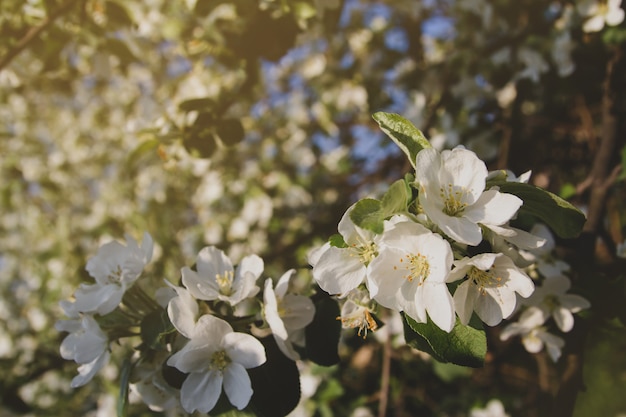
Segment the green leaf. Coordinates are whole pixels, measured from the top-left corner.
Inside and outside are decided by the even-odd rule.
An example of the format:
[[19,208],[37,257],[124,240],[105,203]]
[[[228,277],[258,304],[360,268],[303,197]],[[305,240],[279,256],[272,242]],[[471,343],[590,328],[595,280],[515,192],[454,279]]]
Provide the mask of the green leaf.
[[217,134],[222,141],[224,145],[234,145],[240,142],[244,139],[245,134],[244,129],[242,124],[239,120],[231,119],[227,119],[223,120],[218,120],[216,130]]
[[198,98],[186,100],[180,103],[178,107],[180,111],[187,112],[198,110],[204,110],[204,111],[212,109],[216,104],[214,100],[208,97],[206,98]]
[[407,156],[412,166],[415,168],[416,158],[417,153],[423,149],[432,147],[430,143],[425,137],[422,132],[418,129],[408,120],[397,114],[381,112],[378,112],[373,115],[374,120],[378,123],[381,129],[385,133],[394,141]]
[[429,319],[427,323],[418,323],[408,316],[404,314],[405,322],[404,330],[407,343],[413,347],[428,353],[441,362],[471,367],[479,367],[483,366],[487,348],[485,331],[461,324],[458,320],[450,333],[446,332],[438,327]]
[[248,370],[254,392],[249,405],[258,417],[282,417],[290,413],[297,405],[300,399],[300,390],[299,373],[296,362],[285,356],[278,347],[273,337],[269,336],[260,340],[265,348],[267,360],[263,365]]
[[154,138],[152,139],[144,140],[137,146],[130,153],[127,158],[127,163],[132,164],[136,162],[140,157],[147,154],[152,151],[156,149],[160,143],[159,139]]
[[346,248],[347,246],[342,235],[338,234],[333,234],[335,235],[330,236],[329,240],[328,240],[331,246],[341,248]]
[[339,362],[338,349],[339,341],[341,330],[341,322],[337,319],[340,315],[340,311],[338,303],[327,294],[320,290],[312,299],[315,305],[315,313],[313,321],[305,328],[305,337],[306,355],[309,360],[323,366],[330,366]]
[[163,342],[163,338],[176,330],[170,321],[166,309],[161,309],[152,312],[145,316],[141,323],[140,330],[141,338],[144,345],[152,349],[156,350],[165,348],[165,344]]
[[356,203],[354,207],[350,213],[350,217],[354,224],[364,229],[370,230],[379,234],[383,232],[383,228],[384,214],[382,210],[382,206],[380,200],[370,199],[362,199]]
[[579,235],[586,220],[585,215],[578,209],[570,203],[556,195],[548,191],[530,184],[514,182],[501,182],[497,184],[501,192],[509,193],[515,195],[524,201],[519,213],[526,213],[534,216],[545,223],[559,236],[563,238],[573,238]]
[[121,370],[120,381],[120,388],[117,406],[117,417],[124,417],[127,415],[129,386],[130,376],[132,371],[133,365],[129,358],[125,358],[122,364]]
[[394,182],[390,187],[381,200],[381,208],[385,218],[387,218],[394,214],[399,213],[406,212],[411,194],[411,190],[403,178]]

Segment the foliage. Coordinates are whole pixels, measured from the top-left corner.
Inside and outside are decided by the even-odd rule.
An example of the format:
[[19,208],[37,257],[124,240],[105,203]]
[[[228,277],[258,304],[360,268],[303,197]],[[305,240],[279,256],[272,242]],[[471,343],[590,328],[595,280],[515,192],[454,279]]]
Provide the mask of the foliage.
[[[146,292],[151,298],[165,276],[178,285],[181,266],[191,265],[201,247],[217,244],[236,262],[252,252],[264,258],[266,275],[276,277],[289,268],[299,268],[292,286],[303,293],[313,288],[306,255],[335,233],[342,213],[359,200],[351,220],[376,233],[393,213],[416,213],[417,190],[411,186],[416,153],[431,145],[440,151],[461,144],[476,152],[492,170],[534,171],[529,184],[494,180],[490,185],[523,198],[525,205],[512,225],[528,232],[537,216],[553,227],[559,256],[571,263],[572,291],[589,299],[592,307],[576,320],[576,328],[624,331],[624,260],[616,255],[626,224],[623,172],[611,171],[624,163],[624,44],[625,24],[605,21],[596,33],[584,28],[593,17],[581,2],[479,1],[434,2],[347,0],[126,1],[110,0],[5,0],[0,3],[0,253],[0,370],[0,413],[43,415],[113,413],[126,368],[115,368],[138,346],[122,341],[110,364],[92,383],[75,391],[68,387],[77,367],[59,357],[58,348],[64,336],[51,325],[63,316],[57,302],[70,297],[79,283],[90,280],[84,264],[104,242],[150,231],[156,243],[153,260],[146,268]],[[396,415],[465,415],[472,406],[483,407],[492,396],[501,398],[509,414],[549,415],[568,355],[582,355],[586,339],[591,352],[612,352],[608,333],[564,333],[566,352],[556,365],[545,365],[543,353],[529,356],[517,339],[499,340],[500,327],[484,329],[489,353],[482,368],[445,381],[432,362],[411,349],[393,344],[392,355],[376,340],[394,325],[382,314],[383,327],[366,338],[342,334],[339,356],[301,353],[330,368],[311,368],[312,392],[304,392],[300,407],[313,415],[347,415],[360,406],[375,412],[380,403]],[[159,347],[171,329],[159,311],[138,328],[148,346]],[[126,407],[128,415],[148,415],[132,392]],[[334,313],[334,300],[317,293],[328,320]],[[593,407],[592,389],[578,397],[581,411]],[[383,361],[390,361],[390,384],[382,387]],[[623,398],[613,397],[606,410],[624,410]],[[602,375],[601,363],[593,362],[593,375]],[[336,236],[331,244],[339,248],[346,243]],[[574,206],[588,214],[585,221]]]

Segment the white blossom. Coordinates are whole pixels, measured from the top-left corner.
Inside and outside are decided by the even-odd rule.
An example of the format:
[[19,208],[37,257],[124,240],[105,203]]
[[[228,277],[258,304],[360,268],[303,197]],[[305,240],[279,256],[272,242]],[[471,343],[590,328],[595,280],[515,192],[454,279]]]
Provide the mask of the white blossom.
[[488,173],[485,164],[471,151],[461,148],[439,152],[431,148],[418,152],[416,160],[416,180],[419,185],[419,202],[426,215],[447,235],[458,242],[470,245],[478,245],[482,239],[481,224],[499,226],[509,221],[522,204],[522,200],[514,195],[502,193],[496,190],[484,190]]
[[315,312],[315,307],[312,301],[307,297],[299,295],[287,293],[289,281],[295,270],[291,269],[284,274],[278,281],[273,289],[273,283],[271,278],[266,279],[263,297],[264,301],[264,316],[272,331],[273,336],[276,341],[279,348],[286,356],[293,360],[298,360],[300,356],[293,347],[293,344],[297,339],[298,334],[302,332],[305,327],[312,322]]
[[109,242],[100,247],[96,255],[87,261],[86,269],[92,277],[96,280],[96,284],[81,284],[75,293],[73,302],[67,301],[61,303],[69,317],[77,317],[79,313],[96,313],[103,315],[111,312],[119,305],[126,290],[133,285],[142,272],[146,264],[151,260],[153,249],[153,239],[145,232],[141,246],[130,236],[126,236],[127,245],[124,245],[116,241]]
[[467,279],[458,286],[454,294],[454,304],[462,324],[468,324],[473,312],[477,314],[484,323],[490,326],[495,326],[514,312],[516,305],[516,293],[524,297],[530,296],[535,288],[531,279],[518,269],[510,258],[502,254],[484,253],[470,258],[466,257],[454,263],[456,268],[448,276],[448,281],[452,282],[467,276]]
[[535,307],[528,307],[520,316],[517,322],[511,323],[504,328],[500,335],[500,340],[508,340],[510,337],[518,335],[522,337],[522,342],[526,350],[531,353],[536,353],[542,350],[545,345],[551,359],[556,362],[561,355],[561,351],[565,344],[563,339],[548,332],[544,324],[547,318],[545,312],[539,308]]
[[451,268],[453,257],[449,243],[439,235],[432,232],[420,224],[409,221],[403,221],[395,224],[383,233],[379,255],[371,262],[368,278],[368,287],[372,298],[382,305],[393,310],[402,311],[418,322],[426,323],[428,316],[439,327],[448,332],[452,330],[455,320],[453,301],[446,285],[446,279]]
[[251,382],[246,369],[259,366],[266,361],[265,349],[258,340],[249,334],[234,332],[231,326],[225,321],[211,315],[204,315],[199,318],[193,329],[190,340],[183,348],[168,359],[167,364],[176,368],[182,372],[189,374],[182,385],[180,393],[182,406],[187,412],[191,413],[197,410],[203,413],[208,413],[216,404],[223,388],[229,400],[236,408],[240,410],[247,406],[253,393]]
[[196,299],[203,300],[218,300],[225,301],[234,306],[246,298],[255,296],[260,290],[256,283],[264,268],[263,260],[255,255],[246,256],[235,269],[230,259],[220,250],[212,246],[203,248],[199,253],[196,262],[197,272],[185,266],[181,271],[183,284]]
[[607,0],[607,2],[600,2],[596,0],[582,0],[577,3],[578,12],[583,16],[587,18],[583,26],[583,31],[588,32],[597,32],[603,29],[605,25],[612,26],[618,25],[624,20],[625,14],[624,10],[621,7],[622,0]]

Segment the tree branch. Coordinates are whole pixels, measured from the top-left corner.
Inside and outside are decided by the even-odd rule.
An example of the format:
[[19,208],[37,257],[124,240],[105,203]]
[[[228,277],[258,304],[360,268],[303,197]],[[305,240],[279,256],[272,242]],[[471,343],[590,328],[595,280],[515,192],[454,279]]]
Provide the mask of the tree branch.
[[0,61],[0,71],[4,68],[35,39],[37,38],[39,34],[49,27],[56,19],[68,11],[79,0],[69,0],[51,14],[50,14],[38,25],[31,28],[20,40]]
[[[602,134],[597,152],[594,159],[590,175],[585,181],[591,189],[587,214],[587,220],[583,228],[583,232],[579,238],[578,254],[580,262],[590,267],[594,261],[595,243],[602,226],[602,220],[604,215],[608,190],[616,180],[619,168],[610,170],[612,159],[615,155],[618,123],[615,113],[615,90],[612,82],[615,68],[621,61],[623,54],[621,48],[616,48],[611,58],[607,64],[606,74],[603,86],[602,109]],[[583,367],[584,347],[587,333],[586,324],[579,320],[572,332],[568,345],[568,352],[565,358],[565,368],[561,376],[561,382],[553,404],[552,415],[556,417],[572,417],[578,392],[584,388],[583,379]]]

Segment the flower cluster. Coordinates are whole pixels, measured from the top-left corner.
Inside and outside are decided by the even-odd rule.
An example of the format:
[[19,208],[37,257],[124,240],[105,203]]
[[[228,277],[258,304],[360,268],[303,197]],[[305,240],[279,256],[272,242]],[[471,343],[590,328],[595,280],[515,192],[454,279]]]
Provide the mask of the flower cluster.
[[559,331],[566,333],[574,327],[574,314],[590,307],[589,301],[580,295],[572,294],[568,292],[571,286],[571,281],[567,274],[570,269],[570,265],[554,256],[555,241],[549,229],[544,224],[536,224],[530,231],[545,238],[546,242],[542,247],[528,252],[526,256],[534,261],[527,269],[532,277],[542,283],[536,289],[532,296],[523,301],[523,309],[517,321],[506,326],[500,336],[502,340],[506,340],[515,335],[519,335],[526,350],[533,353],[541,351],[545,346],[550,357],[556,362],[561,355],[561,351],[565,344],[562,338],[550,332],[547,323],[551,317]]
[[136,337],[139,329],[141,344],[134,346],[131,386],[150,408],[158,411],[180,406],[188,413],[196,411],[207,413],[215,407],[223,391],[231,404],[238,409],[244,409],[252,399],[253,387],[247,369],[258,367],[267,362],[266,350],[258,335],[272,333],[279,349],[291,360],[300,359],[295,346],[303,344],[302,331],[313,319],[316,307],[308,297],[289,293],[289,280],[296,270],[288,270],[275,285],[270,277],[265,280],[263,296],[257,298],[260,288],[257,283],[264,271],[264,261],[256,255],[245,256],[236,267],[222,251],[214,247],[205,247],[198,254],[194,269],[182,267],[182,287],[166,282],[168,286],[158,289],[151,298],[136,282],[151,258],[153,242],[147,232],[140,247],[130,236],[125,246],[115,241],[105,244],[87,264],[87,269],[97,284],[79,286],[73,301],[61,301],[62,308],[69,319],[57,322],[57,329],[69,333],[61,344],[61,356],[79,363],[79,374],[72,382],[72,387],[84,386],[111,358],[110,344],[125,337]]
[[[425,323],[429,320],[448,333],[455,325],[457,316],[462,324],[468,324],[474,312],[487,325],[494,326],[514,313],[518,295],[527,299],[534,291],[534,283],[519,266],[511,252],[541,247],[543,239],[509,225],[523,202],[515,195],[502,192],[495,186],[489,186],[490,175],[484,163],[472,151],[458,147],[441,153],[433,148],[426,148],[417,153],[415,179],[409,186],[418,194],[384,218],[381,233],[355,223],[358,218],[359,203],[349,208],[339,223],[338,229],[341,239],[334,240],[311,253],[309,260],[313,267],[313,276],[324,291],[348,299],[351,304],[366,305],[370,300],[354,300],[352,290],[365,287],[371,300],[381,306],[404,313],[418,323]],[[356,309],[352,308],[349,316],[342,320],[346,327],[372,328],[369,308],[360,309],[365,317],[356,321],[354,316]],[[492,251],[478,247],[484,241],[491,242]],[[452,295],[451,287],[457,288]]]

